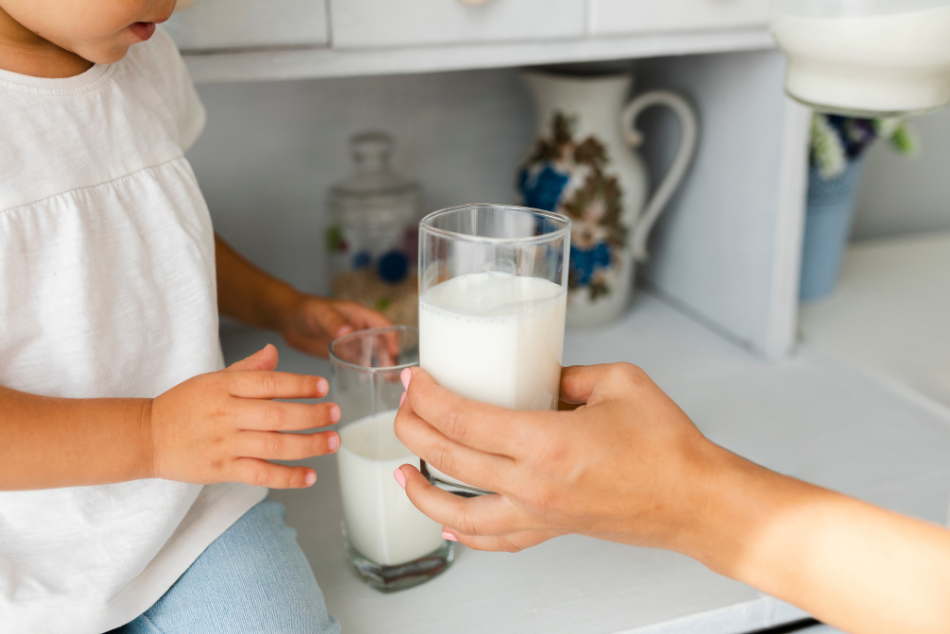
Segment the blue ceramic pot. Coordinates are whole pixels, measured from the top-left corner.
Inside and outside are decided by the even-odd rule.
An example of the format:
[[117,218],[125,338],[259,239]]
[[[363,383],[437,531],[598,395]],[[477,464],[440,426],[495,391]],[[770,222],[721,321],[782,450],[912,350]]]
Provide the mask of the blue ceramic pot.
[[830,180],[823,180],[815,166],[809,168],[806,217],[804,234],[800,288],[800,299],[804,301],[818,300],[827,296],[835,287],[843,253],[850,233],[858,188],[863,167],[863,156],[849,161],[843,174]]

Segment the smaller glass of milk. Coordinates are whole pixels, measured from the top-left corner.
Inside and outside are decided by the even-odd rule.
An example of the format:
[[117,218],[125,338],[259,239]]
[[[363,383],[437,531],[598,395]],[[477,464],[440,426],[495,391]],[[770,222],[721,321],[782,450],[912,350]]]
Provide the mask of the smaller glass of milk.
[[[440,385],[464,397],[517,410],[556,409],[558,405],[569,269],[571,222],[566,216],[536,209],[488,204],[474,204],[437,211],[427,216],[420,222],[419,287],[420,364]],[[435,485],[465,497],[487,493],[423,463],[423,471]]]
[[343,443],[337,455],[349,563],[361,579],[378,590],[390,592],[415,586],[441,574],[454,559],[453,545],[442,538],[442,526],[428,518],[415,508],[393,477],[394,470],[405,463],[418,464],[418,460],[395,436],[394,423],[403,390],[399,373],[404,369],[418,364],[419,334],[415,327],[396,326],[355,332],[335,340],[330,346],[334,399],[341,409],[342,417],[339,433]]
[[774,37],[787,56],[786,90],[789,95],[819,111],[865,117],[882,117],[921,114],[950,105],[950,0],[773,0],[771,26]]

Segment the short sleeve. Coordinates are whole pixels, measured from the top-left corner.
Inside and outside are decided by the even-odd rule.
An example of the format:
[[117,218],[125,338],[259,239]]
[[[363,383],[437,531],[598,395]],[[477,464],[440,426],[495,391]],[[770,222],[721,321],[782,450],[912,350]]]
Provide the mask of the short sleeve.
[[207,116],[205,108],[185,67],[185,83],[183,90],[181,117],[179,125],[180,135],[183,151],[187,152],[199,137],[204,128]]
[[165,89],[167,98],[171,100],[171,105],[179,133],[179,140],[183,151],[187,152],[197,140],[205,126],[207,115],[186,65],[172,38],[163,29],[157,28],[153,38],[156,52],[161,60],[161,74],[166,81]]

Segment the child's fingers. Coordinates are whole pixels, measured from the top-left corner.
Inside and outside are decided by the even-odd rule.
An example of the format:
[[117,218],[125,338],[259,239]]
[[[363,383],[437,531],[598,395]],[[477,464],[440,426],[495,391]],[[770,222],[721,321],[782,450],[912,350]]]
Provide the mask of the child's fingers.
[[300,434],[273,432],[244,431],[238,437],[236,449],[238,455],[267,460],[300,460],[333,452],[340,447],[340,436],[335,432],[326,432],[310,434]]
[[326,332],[332,337],[339,337],[354,331],[354,328],[349,324],[343,315],[339,312],[328,302],[322,302],[320,303],[310,303],[307,307],[309,311],[308,322],[314,321]]
[[263,431],[300,431],[332,425],[340,420],[341,414],[339,407],[333,403],[321,403],[312,405],[300,403],[277,402],[262,400],[242,400],[236,421],[240,429]]
[[328,383],[324,378],[316,376],[295,374],[280,372],[256,371],[244,371],[229,375],[229,388],[231,395],[242,398],[264,399],[285,398],[289,399],[304,398],[320,398],[326,395],[329,388]]
[[350,324],[359,329],[384,327],[392,325],[391,321],[380,313],[353,302],[342,301],[338,301],[333,304],[338,312],[343,315]]
[[260,370],[271,371],[275,370],[278,364],[279,356],[277,349],[271,344],[267,344],[264,348],[246,358],[236,362],[224,370],[228,371]]
[[261,486],[276,489],[302,488],[312,485],[316,480],[316,473],[312,468],[280,465],[254,458],[241,458],[233,462],[230,480],[257,486]]

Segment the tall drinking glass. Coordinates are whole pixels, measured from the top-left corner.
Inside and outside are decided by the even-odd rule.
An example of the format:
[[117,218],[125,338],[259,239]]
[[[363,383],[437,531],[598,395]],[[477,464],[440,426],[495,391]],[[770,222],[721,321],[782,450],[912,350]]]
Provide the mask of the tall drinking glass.
[[[487,204],[474,204],[437,211],[425,217],[420,224],[419,286],[420,296],[420,365],[441,385],[465,397],[518,410],[556,409],[558,401],[568,280],[571,221],[563,215],[527,208]],[[466,497],[485,492],[422,463],[423,471],[435,485]]]
[[418,364],[418,330],[411,327],[396,326],[356,332],[337,339],[330,345],[334,398],[342,413],[340,433],[342,444],[337,456],[349,562],[358,575],[373,588],[386,592],[412,587],[439,575],[454,559],[453,545],[442,538],[442,527],[415,509],[393,477],[393,471],[403,464],[418,460],[395,436],[394,423],[403,390],[399,377],[402,369]]

